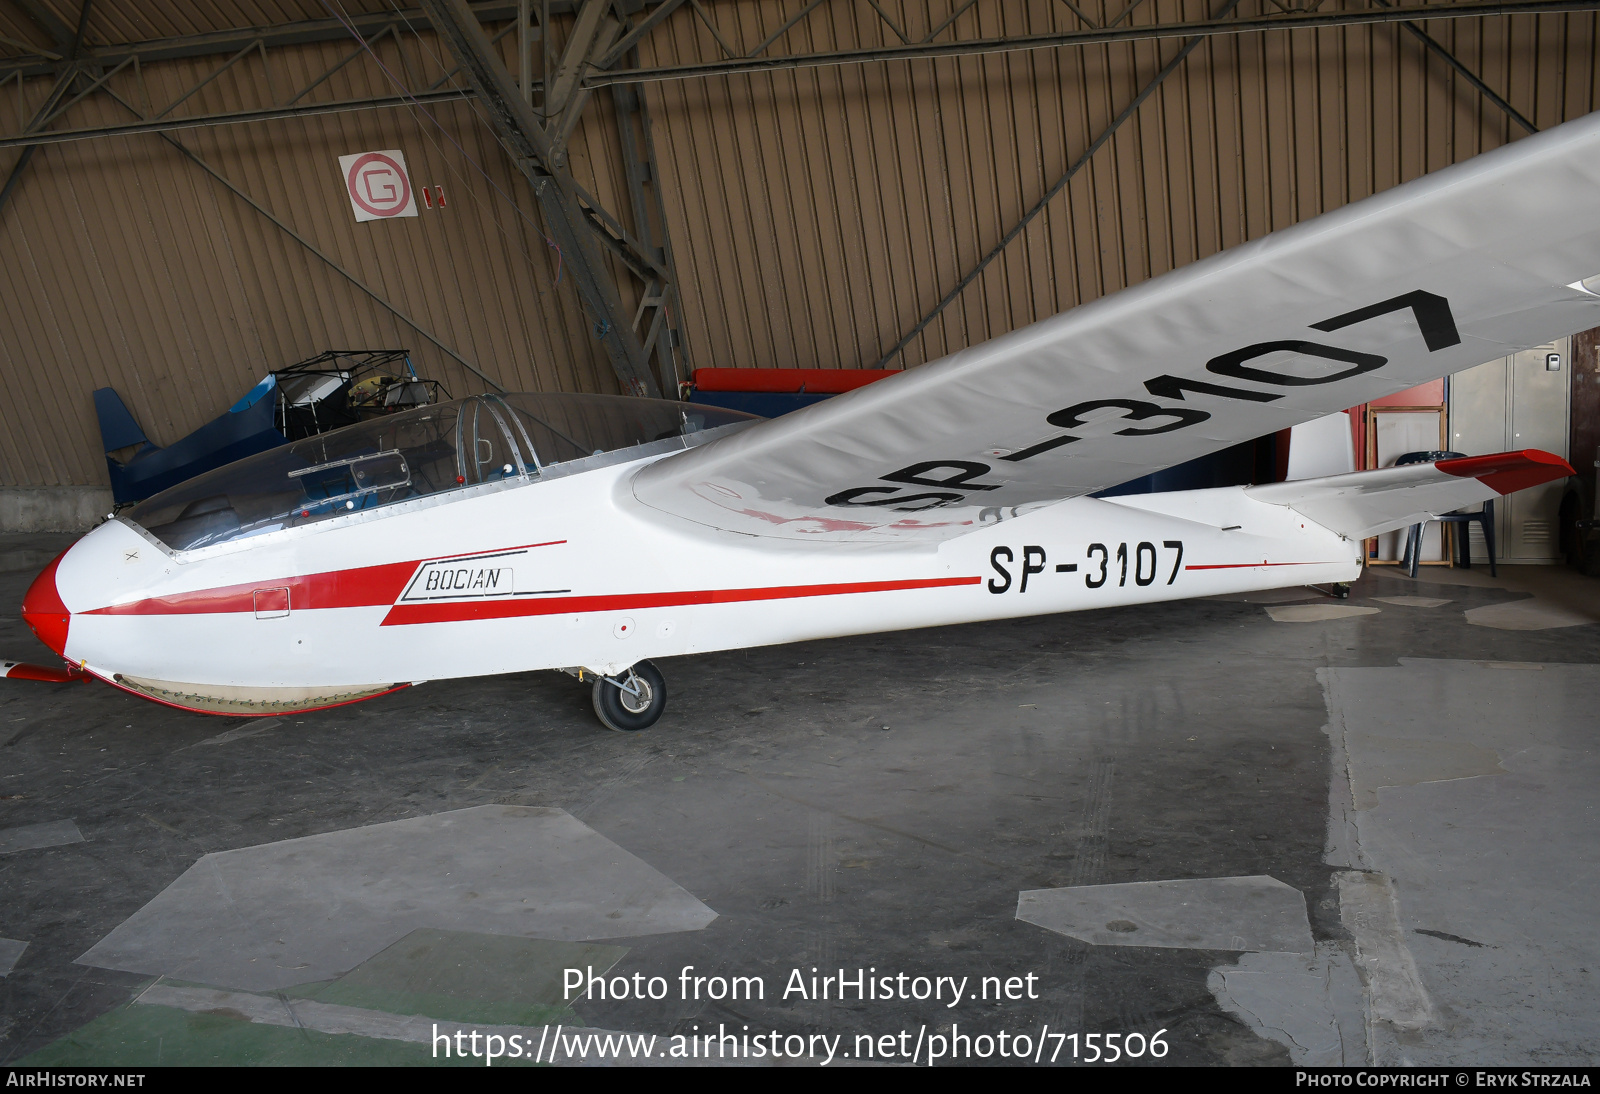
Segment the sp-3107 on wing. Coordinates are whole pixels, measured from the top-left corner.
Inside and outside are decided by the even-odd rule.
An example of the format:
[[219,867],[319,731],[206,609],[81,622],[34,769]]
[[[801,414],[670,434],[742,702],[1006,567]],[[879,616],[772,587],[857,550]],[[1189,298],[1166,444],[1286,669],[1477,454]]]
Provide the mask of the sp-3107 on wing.
[[548,668],[592,679],[597,713],[613,729],[644,729],[662,713],[666,687],[652,657],[1301,584],[1350,582],[1359,573],[1362,538],[1571,473],[1562,459],[1537,451],[1476,456],[1269,485],[1097,499],[1093,493],[1261,434],[1301,423],[1600,323],[1600,115],[1591,115],[854,392],[770,422],[685,404],[603,396],[485,394],[310,438],[224,467],[162,493],[88,534],[41,573],[23,602],[29,626],[76,671],[172,706],[231,715],[282,713],[354,702],[422,681]]

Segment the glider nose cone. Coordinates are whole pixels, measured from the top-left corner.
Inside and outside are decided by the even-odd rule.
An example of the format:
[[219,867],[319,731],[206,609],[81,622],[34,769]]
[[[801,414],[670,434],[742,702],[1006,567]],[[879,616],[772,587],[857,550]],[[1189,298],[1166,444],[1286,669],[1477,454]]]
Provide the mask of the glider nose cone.
[[23,599],[22,610],[23,619],[39,639],[54,652],[64,657],[70,621],[70,615],[59,594],[56,583],[57,569],[67,552],[61,552],[38,576],[29,587]]

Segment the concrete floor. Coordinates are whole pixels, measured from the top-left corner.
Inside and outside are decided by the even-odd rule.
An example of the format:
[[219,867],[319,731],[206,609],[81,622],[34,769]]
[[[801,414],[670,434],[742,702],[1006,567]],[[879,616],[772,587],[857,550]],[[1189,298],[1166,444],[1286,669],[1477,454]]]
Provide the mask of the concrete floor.
[[[548,673],[427,685],[368,703],[263,723],[179,713],[96,685],[0,684],[0,973],[0,1063],[399,1062],[429,1060],[426,1028],[530,1028],[547,1021],[667,1035],[728,1029],[830,1035],[924,1033],[1166,1033],[1169,1063],[1412,1062],[1593,1063],[1596,1007],[1594,686],[1600,682],[1600,583],[1558,569],[1425,570],[1417,581],[1375,566],[1345,603],[1300,590],[795,645],[663,661],[672,702],[660,725],[639,736],[604,731],[574,680]],[[792,969],[945,977],[1034,977],[1036,999],[959,1003],[779,999]],[[559,970],[576,963],[670,981],[663,1001],[561,1001]],[[0,538],[0,604],[12,605],[58,544],[40,536]],[[764,978],[765,1000],[680,999],[679,971]],[[1205,878],[1263,895],[1267,926],[1228,922],[1230,905]],[[47,656],[12,611],[0,618],[0,656],[43,661]]]

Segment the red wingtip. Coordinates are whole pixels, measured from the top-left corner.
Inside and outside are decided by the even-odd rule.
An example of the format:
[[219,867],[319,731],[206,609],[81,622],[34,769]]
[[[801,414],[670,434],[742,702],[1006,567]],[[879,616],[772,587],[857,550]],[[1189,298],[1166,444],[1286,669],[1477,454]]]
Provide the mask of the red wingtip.
[[1573,475],[1575,471],[1567,461],[1553,454],[1539,450],[1523,450],[1491,455],[1458,458],[1438,461],[1435,466],[1440,470],[1457,477],[1475,477],[1502,495]]
[[38,575],[25,594],[22,606],[23,619],[41,641],[54,652],[63,657],[70,623],[70,614],[61,599],[56,584],[56,572],[65,553],[60,554]]

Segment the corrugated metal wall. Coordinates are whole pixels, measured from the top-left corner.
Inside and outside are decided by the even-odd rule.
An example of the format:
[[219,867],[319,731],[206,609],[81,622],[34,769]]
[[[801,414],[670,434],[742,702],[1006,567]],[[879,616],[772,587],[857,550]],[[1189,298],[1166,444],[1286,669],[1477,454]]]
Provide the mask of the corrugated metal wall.
[[[871,366],[932,308],[1182,47],[1166,42],[781,72],[659,85],[652,93],[687,313],[699,365]],[[993,265],[894,364],[919,364],[1494,147],[1524,133],[1398,26],[1210,38],[1154,95]],[[1541,127],[1590,112],[1597,102],[1594,15],[1434,23],[1425,28]],[[978,5],[956,24],[967,37],[1036,34],[1076,25],[1060,0]],[[866,6],[824,8],[789,35],[798,50],[887,43],[889,33]],[[708,31],[684,14],[650,39],[646,66],[714,59],[718,51]],[[779,3],[742,3],[713,9],[725,37],[752,44],[779,22]],[[952,4],[905,2],[885,8],[914,42],[942,20]],[[1161,22],[1205,17],[1201,0],[1158,0]],[[1087,12],[1103,21],[1126,4],[1091,2]],[[1135,17],[1153,21],[1155,2]]]
[[[1181,47],[1168,42],[764,73],[647,86],[692,365],[869,367],[946,294]],[[0,485],[97,484],[105,479],[89,391],[115,385],[157,443],[168,443],[225,408],[265,371],[333,346],[402,345],[458,395],[485,384],[155,135],[42,147],[0,224]],[[1398,26],[1215,38],[1205,41],[1030,226],[895,363],[917,364],[1493,147],[1522,133]],[[448,135],[408,110],[348,114],[181,133],[186,146],[433,336],[509,388],[613,391],[617,384],[540,231],[535,202],[468,103],[429,107]],[[1437,23],[1426,28],[1542,127],[1595,108],[1595,16],[1588,14]],[[443,185],[450,205],[412,219],[354,223],[336,166],[341,153],[401,147],[417,184]],[[865,3],[830,0],[775,45],[775,53],[898,41]],[[573,171],[610,209],[627,209],[604,93],[574,140]],[[1077,25],[1060,0],[980,1],[955,23],[963,36],[1038,33]],[[800,6],[795,0],[724,0],[707,6],[725,39],[749,48]],[[644,43],[643,66],[719,57],[716,41],[687,6]],[[183,109],[238,109],[260,99],[261,61],[248,61]],[[348,52],[340,42],[271,54],[276,94]],[[152,101],[166,101],[219,62],[206,58],[147,66]],[[914,41],[955,10],[949,0],[879,3]],[[388,93],[377,66],[352,63],[331,82],[340,98]],[[74,108],[67,125],[124,122],[129,111],[99,95]],[[1137,21],[1204,16],[1202,0],[1148,0]],[[406,38],[407,63],[442,70],[432,37]],[[0,111],[15,107],[16,83],[0,93]],[[36,103],[49,88],[31,80],[22,91]],[[1099,19],[1124,3],[1085,5]],[[398,65],[393,41],[379,51]]]
[[[385,301],[381,304],[157,135],[41,146],[0,220],[0,432],[0,485],[100,484],[106,472],[90,394],[98,386],[115,386],[154,442],[168,444],[226,409],[266,372],[330,348],[409,347],[418,372],[438,378],[457,396],[488,386],[417,330],[418,326],[509,390],[617,391],[617,382],[568,284],[557,284],[558,258],[545,241],[535,199],[468,102],[428,106],[443,129],[402,110],[360,112],[178,132],[176,139]],[[415,185],[443,186],[447,204],[412,217],[355,223],[336,160],[342,153],[401,148]],[[579,132],[572,149],[575,171],[609,208],[626,207],[606,125]],[[350,51],[342,42],[268,54],[278,95],[309,81]],[[256,58],[200,92],[184,110],[235,110],[260,103],[261,62]],[[167,103],[216,67],[218,58],[150,65],[143,74],[151,102]],[[329,97],[358,98],[392,93],[376,65],[351,64],[332,79]],[[112,99],[95,95],[66,116],[73,127],[128,122],[135,115]],[[408,60],[434,76],[443,71],[431,39],[408,43]],[[111,85],[135,103],[132,75]],[[46,96],[48,83],[30,83],[30,107]],[[387,63],[398,65],[392,40],[378,46]],[[0,170],[8,170],[16,153],[0,153]]]

